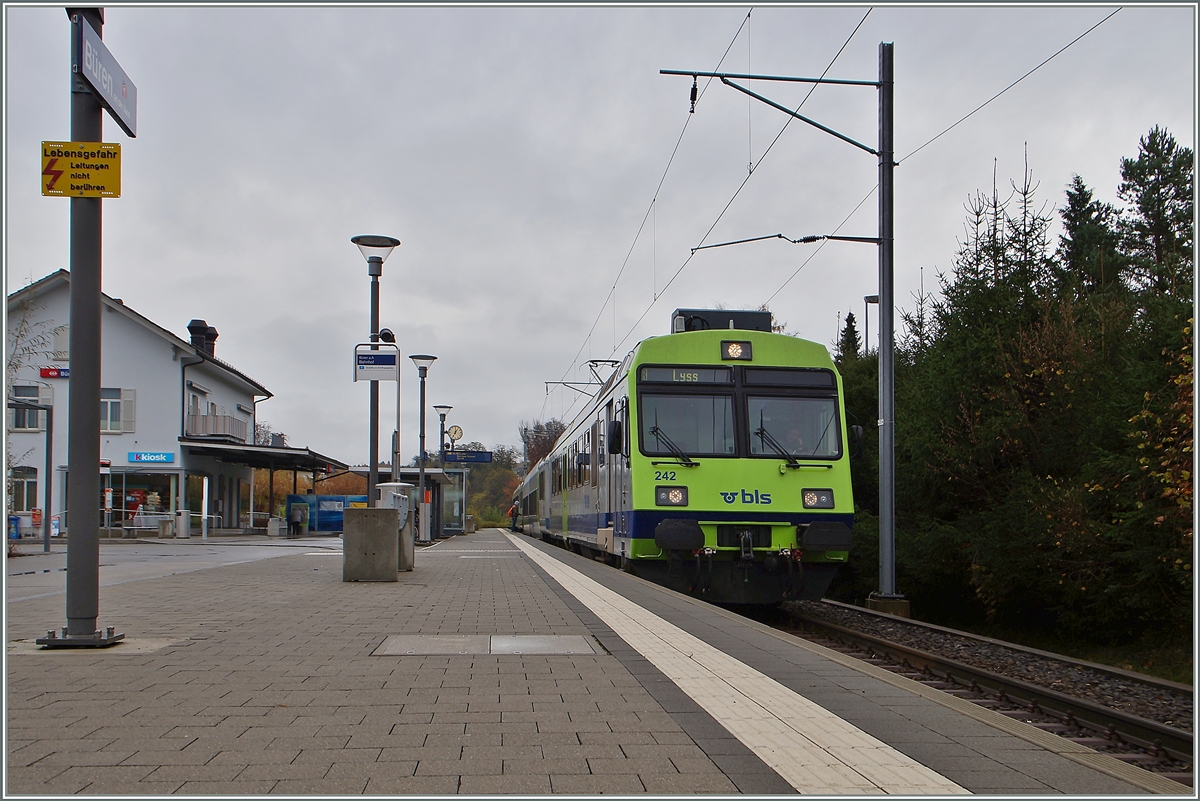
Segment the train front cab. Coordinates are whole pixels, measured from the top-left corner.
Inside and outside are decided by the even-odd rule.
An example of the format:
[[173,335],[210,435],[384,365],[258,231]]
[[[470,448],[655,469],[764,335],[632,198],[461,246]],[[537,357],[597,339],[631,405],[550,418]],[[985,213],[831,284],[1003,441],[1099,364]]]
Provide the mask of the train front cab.
[[777,334],[740,331],[703,331],[643,341],[629,372],[636,401],[629,403],[631,498],[628,526],[628,565],[639,575],[682,592],[724,603],[770,604],[786,598],[820,599],[848,555],[853,514],[847,432],[841,402],[841,381],[824,346]]

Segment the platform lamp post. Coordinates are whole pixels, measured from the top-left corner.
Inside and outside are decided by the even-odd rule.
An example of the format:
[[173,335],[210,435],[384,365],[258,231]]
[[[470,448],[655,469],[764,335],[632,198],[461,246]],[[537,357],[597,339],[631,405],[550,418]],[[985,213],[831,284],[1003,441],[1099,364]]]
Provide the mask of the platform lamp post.
[[419,495],[419,541],[426,542],[431,541],[429,522],[429,503],[427,499],[425,486],[426,446],[425,432],[426,428],[425,408],[426,404],[426,394],[425,385],[428,369],[437,358],[436,356],[420,354],[409,357],[417,367],[420,382],[419,399],[420,410],[419,415],[419,481],[418,485]]
[[[368,265],[368,274],[371,279],[370,337],[372,343],[379,341],[379,279],[382,274],[382,264],[393,250],[402,243],[393,237],[374,235],[358,235],[351,238],[351,242],[359,248]],[[368,505],[373,504],[375,488],[378,481],[378,434],[379,388],[377,380],[370,380],[369,433],[369,467],[367,493]]]
[[878,305],[880,299],[878,294],[864,296],[864,357],[869,353],[869,318],[868,313],[869,305],[873,304]]
[[448,413],[453,407],[446,405],[435,405],[433,408],[439,416],[439,459],[444,469],[445,455],[445,421]]

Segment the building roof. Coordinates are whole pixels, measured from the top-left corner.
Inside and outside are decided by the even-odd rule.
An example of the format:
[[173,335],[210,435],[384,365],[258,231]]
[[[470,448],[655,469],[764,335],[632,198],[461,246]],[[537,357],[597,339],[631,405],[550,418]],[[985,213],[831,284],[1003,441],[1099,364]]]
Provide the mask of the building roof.
[[[187,355],[196,357],[210,363],[251,387],[254,394],[269,398],[274,396],[264,386],[233,366],[202,351],[191,344],[125,305],[123,301],[102,293],[102,302],[106,307],[122,314],[146,328],[167,341],[174,347]],[[61,286],[69,286],[71,272],[61,269],[8,295],[8,311],[10,316],[20,303],[40,293],[44,294]]]
[[327,473],[348,468],[346,464],[305,448],[288,448],[226,443],[180,438],[180,448],[193,455],[211,457],[221,461],[262,469]]

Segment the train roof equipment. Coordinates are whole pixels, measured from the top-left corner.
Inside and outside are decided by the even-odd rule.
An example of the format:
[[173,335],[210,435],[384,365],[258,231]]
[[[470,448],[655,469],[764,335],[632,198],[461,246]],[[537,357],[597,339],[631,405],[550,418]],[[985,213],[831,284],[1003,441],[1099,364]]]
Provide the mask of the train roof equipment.
[[714,329],[758,331],[772,333],[772,313],[767,310],[686,309],[677,309],[672,313],[671,332],[676,333]]

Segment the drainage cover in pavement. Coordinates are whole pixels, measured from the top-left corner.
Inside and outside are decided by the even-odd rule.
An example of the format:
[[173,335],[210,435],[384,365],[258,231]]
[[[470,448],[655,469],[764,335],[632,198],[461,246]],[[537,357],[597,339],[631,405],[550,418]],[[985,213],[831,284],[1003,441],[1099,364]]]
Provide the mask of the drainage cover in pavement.
[[414,655],[476,654],[591,654],[596,653],[585,636],[578,635],[389,635],[372,654],[379,656]]

